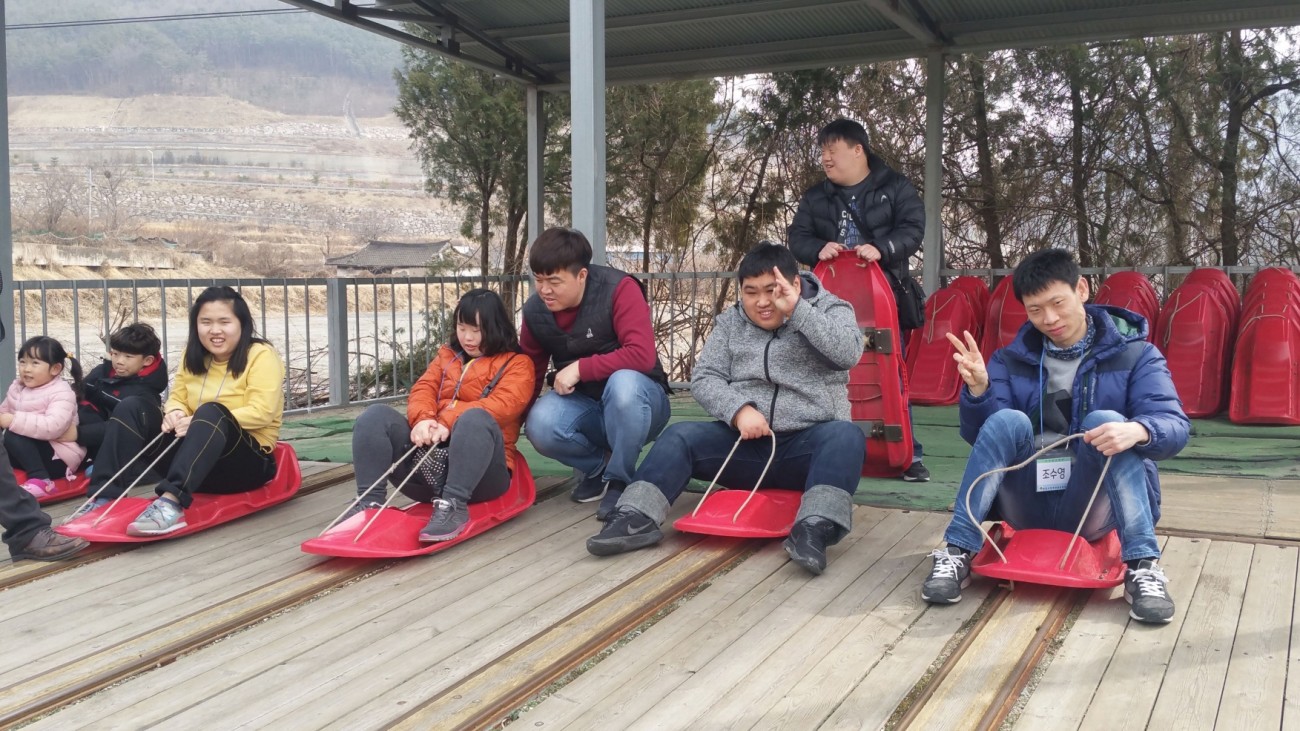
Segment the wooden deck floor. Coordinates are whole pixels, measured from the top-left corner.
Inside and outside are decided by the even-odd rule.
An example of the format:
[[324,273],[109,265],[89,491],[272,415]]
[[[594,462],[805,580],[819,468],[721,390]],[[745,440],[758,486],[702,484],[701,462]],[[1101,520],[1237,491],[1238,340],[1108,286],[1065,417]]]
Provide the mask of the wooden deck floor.
[[[1204,526],[1225,507],[1259,531],[1247,536],[1167,535],[1164,562],[1179,611],[1168,627],[1149,627],[1130,622],[1120,592],[1069,592],[1021,586],[1010,592],[979,579],[956,606],[928,607],[917,596],[948,515],[858,507],[854,532],[832,550],[828,572],[815,578],[790,563],[778,542],[749,543],[676,534],[652,549],[602,560],[587,555],[583,540],[597,529],[590,507],[552,498],[479,538],[428,558],[388,563],[329,560],[300,553],[298,546],[338,513],[352,488],[349,482],[191,537],[144,546],[7,589],[0,596],[0,717],[34,729],[487,728],[510,716],[512,727],[536,729],[976,729],[1300,729],[1300,672],[1299,633],[1294,632],[1298,544],[1284,539],[1290,516],[1248,518],[1244,498],[1226,507],[1211,489],[1188,488],[1168,502],[1176,523]],[[1274,509],[1300,492],[1295,482],[1262,487]],[[31,708],[56,709],[33,721]]]

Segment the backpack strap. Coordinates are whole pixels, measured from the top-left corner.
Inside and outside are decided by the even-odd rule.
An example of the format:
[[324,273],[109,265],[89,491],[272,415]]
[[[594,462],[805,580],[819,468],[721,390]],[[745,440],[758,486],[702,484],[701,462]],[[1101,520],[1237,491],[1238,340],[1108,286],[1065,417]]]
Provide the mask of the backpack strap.
[[518,356],[518,353],[513,353],[499,369],[491,380],[485,387],[480,396],[479,400],[487,398],[495,388],[503,376],[506,369],[514,358]]

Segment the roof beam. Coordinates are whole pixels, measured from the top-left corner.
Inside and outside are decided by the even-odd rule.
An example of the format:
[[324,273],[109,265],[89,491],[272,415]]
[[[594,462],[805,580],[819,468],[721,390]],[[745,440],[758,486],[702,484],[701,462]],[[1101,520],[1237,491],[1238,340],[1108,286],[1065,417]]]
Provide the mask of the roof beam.
[[[742,0],[720,5],[608,17],[606,21],[606,31],[630,30],[686,24],[712,20],[757,17],[792,10],[861,5],[861,0]],[[501,40],[532,40],[567,36],[569,32],[569,23],[561,22],[518,27],[505,27],[485,29],[484,33]]]
[[[282,2],[325,16],[388,38],[463,63],[467,65],[523,83],[535,83],[538,79],[528,75],[519,70],[505,66],[500,66],[478,59],[463,55],[447,46],[390,27],[359,16],[356,12],[355,6],[351,6],[346,0],[335,0],[337,7],[322,4],[313,0],[282,0]],[[546,80],[552,78],[547,73]]]
[[938,46],[948,45],[951,41],[945,37],[933,20],[915,0],[867,0],[868,6],[917,39],[928,44]]
[[[818,52],[827,53],[856,48],[860,55],[866,55],[862,48],[878,43],[898,42],[909,46],[909,50],[915,53],[914,40],[908,35],[897,30],[891,30],[872,33],[854,33],[808,39],[794,39],[762,43],[753,43],[679,51],[668,51],[607,58],[607,69],[650,67],[708,60],[732,60],[807,50],[809,43],[815,42]],[[543,64],[549,71],[567,71],[568,64],[563,63]],[[818,65],[814,61],[809,67]]]
[[442,3],[431,0],[410,0],[417,6],[432,15],[446,20],[446,26],[465,35],[481,47],[501,56],[505,60],[507,68],[516,68],[531,74],[541,81],[553,80],[549,73],[532,60],[515,50],[511,49],[477,29],[463,24],[462,19],[446,10]]

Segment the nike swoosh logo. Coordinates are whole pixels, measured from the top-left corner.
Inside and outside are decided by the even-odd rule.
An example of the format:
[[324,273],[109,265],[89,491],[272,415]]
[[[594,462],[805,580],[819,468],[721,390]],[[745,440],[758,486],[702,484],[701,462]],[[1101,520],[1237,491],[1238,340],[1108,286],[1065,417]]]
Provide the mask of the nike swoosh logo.
[[653,527],[654,525],[653,521],[647,520],[640,524],[630,521],[628,525],[630,533],[638,533]]

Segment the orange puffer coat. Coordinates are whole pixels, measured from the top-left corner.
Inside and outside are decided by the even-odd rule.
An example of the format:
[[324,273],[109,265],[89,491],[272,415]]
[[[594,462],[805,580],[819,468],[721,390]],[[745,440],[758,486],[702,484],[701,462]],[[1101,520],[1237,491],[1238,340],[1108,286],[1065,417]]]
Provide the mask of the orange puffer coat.
[[[451,430],[458,418],[469,408],[482,408],[489,412],[501,428],[504,438],[507,466],[513,470],[518,452],[515,446],[526,410],[534,391],[534,375],[532,362],[525,355],[509,352],[477,358],[470,358],[443,345],[424,373],[411,388],[407,409],[408,423],[412,426],[425,419],[434,419]],[[504,366],[502,375],[491,393],[485,398],[480,397],[485,388]]]

